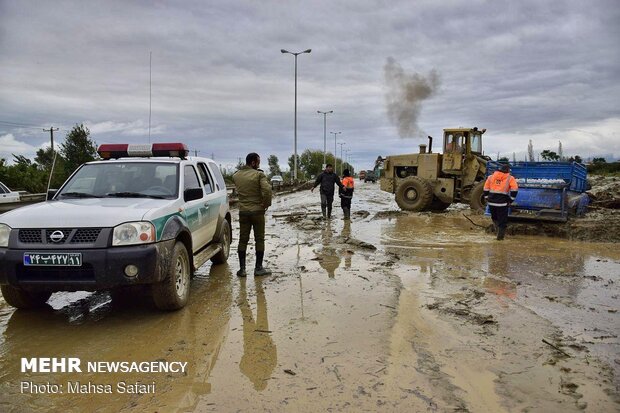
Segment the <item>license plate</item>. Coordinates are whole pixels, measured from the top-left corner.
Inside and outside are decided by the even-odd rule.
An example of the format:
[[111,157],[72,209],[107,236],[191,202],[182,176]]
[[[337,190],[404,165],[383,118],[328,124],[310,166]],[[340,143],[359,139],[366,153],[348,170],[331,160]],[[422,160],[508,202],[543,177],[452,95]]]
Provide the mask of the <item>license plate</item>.
[[29,252],[23,254],[23,264],[26,266],[82,266],[82,253],[59,253]]

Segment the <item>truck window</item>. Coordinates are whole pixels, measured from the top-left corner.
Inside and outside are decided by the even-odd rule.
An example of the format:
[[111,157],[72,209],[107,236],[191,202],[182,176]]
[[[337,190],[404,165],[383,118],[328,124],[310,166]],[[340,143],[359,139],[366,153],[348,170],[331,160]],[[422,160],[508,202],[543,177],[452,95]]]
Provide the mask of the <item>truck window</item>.
[[198,169],[202,183],[206,193],[209,194],[213,192],[214,191],[214,187],[212,178],[211,178],[206,164],[201,162],[199,163],[198,164]]
[[223,190],[226,188],[226,184],[219,168],[214,162],[209,162],[209,165],[213,175],[215,178],[218,190]]
[[189,189],[193,189],[201,187],[197,176],[194,167],[190,165],[186,165],[184,168],[184,190]]

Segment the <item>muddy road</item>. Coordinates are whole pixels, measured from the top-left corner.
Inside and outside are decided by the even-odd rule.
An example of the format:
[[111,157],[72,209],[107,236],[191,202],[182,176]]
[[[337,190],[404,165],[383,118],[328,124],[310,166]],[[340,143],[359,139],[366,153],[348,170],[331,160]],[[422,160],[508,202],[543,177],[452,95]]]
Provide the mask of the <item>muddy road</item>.
[[[175,313],[161,313],[138,298],[114,303],[106,293],[56,293],[45,310],[17,312],[0,301],[0,412],[46,411],[356,411],[577,411],[608,412],[620,410],[620,360],[620,250],[617,243],[587,243],[529,235],[514,235],[501,243],[462,216],[470,212],[458,208],[439,214],[400,214],[390,195],[378,191],[378,185],[358,183],[353,205],[353,222],[342,222],[339,208],[331,222],[320,222],[318,196],[307,191],[279,196],[269,212],[267,235],[267,262],[273,273],[272,277],[237,279],[236,253],[225,266],[202,266],[193,282],[189,306]],[[21,357],[77,357],[85,361],[177,361],[189,363],[185,373],[20,373]],[[100,394],[23,394],[19,385],[23,382],[61,384],[72,381],[99,383],[155,383],[156,392]],[[472,222],[484,226],[487,218],[471,215]]]

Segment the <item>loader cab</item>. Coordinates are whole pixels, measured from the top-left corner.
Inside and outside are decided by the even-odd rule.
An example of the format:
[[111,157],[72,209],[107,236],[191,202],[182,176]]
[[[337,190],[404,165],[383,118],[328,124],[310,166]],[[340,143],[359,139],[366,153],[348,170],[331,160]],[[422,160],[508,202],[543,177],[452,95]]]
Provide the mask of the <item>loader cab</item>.
[[443,150],[444,154],[459,154],[466,155],[472,154],[482,155],[482,135],[487,129],[478,130],[478,128],[469,129],[467,128],[459,128],[457,129],[444,129],[444,145]]

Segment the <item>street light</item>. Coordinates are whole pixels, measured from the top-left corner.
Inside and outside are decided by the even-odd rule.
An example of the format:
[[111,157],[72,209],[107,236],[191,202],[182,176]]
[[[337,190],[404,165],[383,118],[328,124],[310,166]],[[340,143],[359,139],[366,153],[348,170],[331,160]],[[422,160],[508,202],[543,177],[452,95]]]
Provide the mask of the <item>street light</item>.
[[281,49],[281,53],[286,54],[290,54],[294,55],[295,59],[295,95],[294,118],[294,180],[297,181],[297,171],[298,167],[297,154],[297,58],[299,54],[307,53],[311,53],[311,48],[301,52],[290,52],[284,49]]
[[332,111],[334,110],[326,111],[327,112],[317,110],[317,113],[325,115],[324,116],[324,157],[323,164],[325,167],[326,163],[326,115],[334,112]]
[[[336,144],[337,139],[337,135],[343,133],[341,132],[335,132],[331,131],[330,133],[334,135],[334,149],[335,147],[334,154],[334,163],[336,164],[337,146],[337,142]],[[334,166],[335,168],[335,165]]]
[[[345,143],[347,142],[338,143],[339,146],[340,144],[341,154],[341,174],[339,175],[342,175],[343,171],[343,161],[342,157],[343,151],[343,145],[347,144]],[[337,170],[337,165],[336,166],[336,172]],[[337,164],[337,160],[336,163]]]

